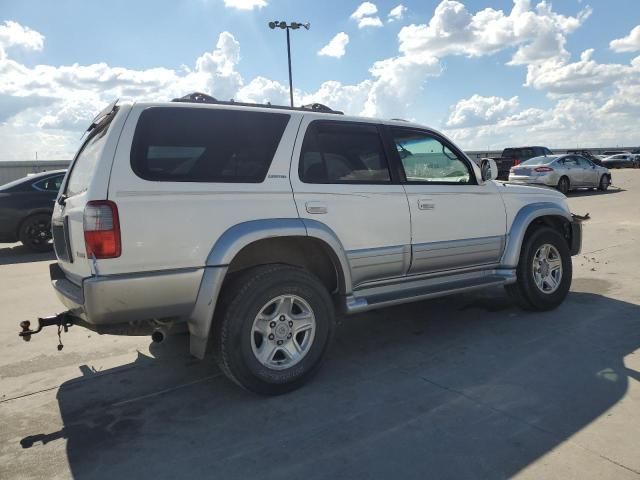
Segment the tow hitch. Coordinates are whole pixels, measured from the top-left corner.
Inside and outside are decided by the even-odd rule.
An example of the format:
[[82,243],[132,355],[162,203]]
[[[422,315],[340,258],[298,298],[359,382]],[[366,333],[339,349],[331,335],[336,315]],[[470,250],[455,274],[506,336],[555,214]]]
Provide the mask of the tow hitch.
[[34,330],[31,330],[31,322],[27,320],[20,322],[21,331],[19,335],[23,340],[27,342],[31,340],[31,336],[40,332],[44,327],[53,326],[57,326],[59,343],[57,347],[58,351],[61,351],[64,347],[61,340],[61,331],[68,332],[68,328],[75,323],[74,318],[69,312],[63,312],[53,316],[38,318],[38,328]]

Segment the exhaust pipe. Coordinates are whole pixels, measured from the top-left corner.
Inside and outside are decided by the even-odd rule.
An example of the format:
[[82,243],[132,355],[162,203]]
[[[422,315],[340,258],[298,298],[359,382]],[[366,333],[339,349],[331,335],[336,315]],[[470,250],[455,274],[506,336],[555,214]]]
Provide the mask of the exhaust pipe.
[[152,332],[151,337],[151,338],[153,342],[158,344],[163,342],[166,338],[168,334],[167,330],[164,328],[157,328]]

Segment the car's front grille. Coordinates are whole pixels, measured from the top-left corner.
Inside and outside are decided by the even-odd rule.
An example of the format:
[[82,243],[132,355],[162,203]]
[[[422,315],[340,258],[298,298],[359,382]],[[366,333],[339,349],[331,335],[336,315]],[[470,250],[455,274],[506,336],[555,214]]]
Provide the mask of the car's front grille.
[[69,229],[68,228],[68,217],[65,217],[62,224],[54,223],[52,225],[52,232],[54,248],[57,258],[62,261],[72,263],[73,259],[70,253],[68,238]]

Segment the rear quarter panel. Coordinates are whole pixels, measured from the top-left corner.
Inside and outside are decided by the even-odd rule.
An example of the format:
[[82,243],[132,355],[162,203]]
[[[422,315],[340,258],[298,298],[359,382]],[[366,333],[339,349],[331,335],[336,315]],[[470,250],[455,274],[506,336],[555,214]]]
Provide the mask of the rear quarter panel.
[[[216,240],[229,228],[242,222],[264,218],[298,218],[289,177],[291,153],[302,115],[296,112],[292,112],[264,182],[251,184],[239,183],[187,182],[148,181],[138,177],[131,168],[130,152],[136,125],[142,111],[150,106],[137,105],[133,107],[122,132],[116,152],[107,197],[118,205],[122,244],[122,254],[119,258],[98,261],[101,274],[112,274],[198,267],[204,266],[208,255]],[[199,106],[195,104],[176,104],[175,108],[219,108],[215,106]]]

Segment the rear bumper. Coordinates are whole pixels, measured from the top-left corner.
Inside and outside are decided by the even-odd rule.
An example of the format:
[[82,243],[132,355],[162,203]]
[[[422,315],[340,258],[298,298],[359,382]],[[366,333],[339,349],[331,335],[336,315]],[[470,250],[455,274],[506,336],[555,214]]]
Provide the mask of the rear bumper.
[[183,269],[158,272],[143,272],[135,274],[100,276],[85,278],[80,285],[71,282],[57,263],[49,265],[52,285],[59,299],[74,315],[95,326],[108,325],[174,317],[187,319],[194,307],[203,275],[204,268]]

